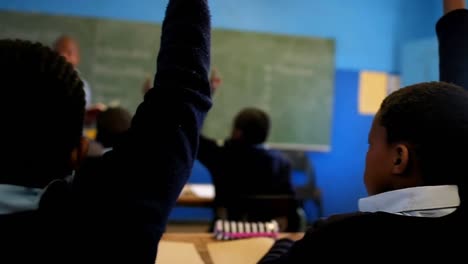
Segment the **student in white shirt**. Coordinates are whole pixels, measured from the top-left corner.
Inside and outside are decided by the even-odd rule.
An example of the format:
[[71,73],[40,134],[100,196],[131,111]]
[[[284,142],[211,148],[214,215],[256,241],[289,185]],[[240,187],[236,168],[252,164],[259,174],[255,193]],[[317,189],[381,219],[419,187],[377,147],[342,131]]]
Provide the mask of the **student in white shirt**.
[[[355,213],[336,215],[315,223],[307,232],[304,238],[294,243],[290,240],[279,240],[266,256],[259,263],[264,264],[311,263],[315,260],[359,262],[402,262],[417,261],[417,263],[431,262],[442,259],[448,263],[462,260],[467,258],[464,242],[468,236],[467,186],[468,174],[466,163],[468,159],[468,92],[459,86],[445,82],[431,82],[418,84],[403,88],[389,95],[383,102],[380,109],[373,122],[369,135],[369,147],[366,157],[364,181],[369,197],[359,200],[359,212]],[[464,7],[464,0],[445,0],[446,15],[437,23],[437,32],[439,37],[440,69],[442,81],[450,81],[468,89],[468,12]]]

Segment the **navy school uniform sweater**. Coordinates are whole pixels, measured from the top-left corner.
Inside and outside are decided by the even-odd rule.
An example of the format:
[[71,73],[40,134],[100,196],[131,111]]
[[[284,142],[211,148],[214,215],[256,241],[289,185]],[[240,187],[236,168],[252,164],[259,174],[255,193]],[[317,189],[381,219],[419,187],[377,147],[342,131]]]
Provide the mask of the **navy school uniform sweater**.
[[146,94],[133,119],[131,127],[122,142],[100,159],[98,166],[84,167],[76,173],[72,184],[59,180],[50,184],[44,192],[37,210],[26,211],[0,215],[0,263],[154,263],[158,243],[165,229],[168,216],[190,174],[197,151],[199,139],[199,131],[205,116],[211,105],[208,77],[210,58],[210,19],[207,0],[170,0],[163,23],[160,49],[157,61],[157,70],[153,89]]
[[225,142],[223,146],[219,146],[215,141],[202,136],[200,139],[200,147],[198,155],[199,160],[209,171],[212,177],[216,192],[216,206],[224,206],[232,202],[235,203],[237,198],[259,195],[294,195],[293,188],[291,182],[291,167],[290,162],[277,151],[269,150],[262,146],[252,145],[247,145],[234,140],[229,140]]

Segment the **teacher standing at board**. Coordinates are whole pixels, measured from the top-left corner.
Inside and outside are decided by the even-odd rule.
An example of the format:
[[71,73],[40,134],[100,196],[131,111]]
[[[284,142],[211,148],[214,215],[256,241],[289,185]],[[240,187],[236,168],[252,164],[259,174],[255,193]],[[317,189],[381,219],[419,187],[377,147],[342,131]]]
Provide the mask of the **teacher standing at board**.
[[74,66],[80,76],[83,83],[83,86],[85,93],[86,109],[89,109],[91,106],[91,88],[88,82],[84,80],[77,68],[79,64],[81,59],[80,54],[80,48],[78,42],[70,36],[64,35],[58,38],[54,43],[54,50],[64,57],[68,62]]

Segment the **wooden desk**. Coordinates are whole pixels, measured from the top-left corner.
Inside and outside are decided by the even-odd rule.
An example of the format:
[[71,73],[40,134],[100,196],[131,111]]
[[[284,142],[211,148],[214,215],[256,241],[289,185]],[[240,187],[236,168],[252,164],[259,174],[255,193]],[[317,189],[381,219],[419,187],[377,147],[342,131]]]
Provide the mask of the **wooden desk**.
[[[177,201],[177,206],[200,207],[212,207],[214,200],[214,188],[211,184],[187,184],[182,191]],[[201,196],[197,194],[197,187],[199,188],[201,187],[205,189],[213,189],[213,190],[208,190],[209,193]]]
[[177,201],[177,206],[196,207],[212,207],[213,201],[215,200],[208,198],[206,198],[198,197],[194,195],[181,195]]
[[[193,243],[195,246],[203,261],[207,264],[213,264],[213,263],[208,252],[207,243],[218,242],[222,243],[224,241],[219,241],[214,239],[213,234],[209,233],[165,233],[161,239],[167,241],[182,242],[186,242]],[[304,233],[281,233],[278,238],[283,238],[287,237],[295,240],[299,240],[303,237]]]

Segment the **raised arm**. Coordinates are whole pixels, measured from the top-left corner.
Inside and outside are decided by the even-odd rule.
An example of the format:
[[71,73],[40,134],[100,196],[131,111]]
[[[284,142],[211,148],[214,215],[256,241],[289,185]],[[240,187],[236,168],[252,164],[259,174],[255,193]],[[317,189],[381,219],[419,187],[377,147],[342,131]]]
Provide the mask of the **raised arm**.
[[465,9],[465,0],[444,0],[444,11],[445,15],[439,20],[436,26],[436,29],[439,42],[439,60],[440,80],[447,82],[454,83],[468,89],[468,10]]
[[[168,215],[190,174],[197,151],[198,146],[199,132],[206,113],[211,106],[208,76],[210,57],[210,19],[206,0],[170,0],[163,24],[160,49],[157,62],[157,71],[154,82],[154,88],[147,93],[143,103],[139,106],[133,121],[126,141],[121,145],[116,147],[114,152],[107,156],[109,169],[118,174],[118,186],[125,187],[126,195],[131,195],[131,199],[139,200],[147,206],[141,209],[150,216],[155,228],[162,232],[165,226]],[[117,177],[114,174],[110,180],[115,181]],[[124,199],[130,198],[123,195]]]
[[77,176],[75,185],[81,199],[97,211],[96,219],[104,219],[103,224],[119,224],[119,229],[107,240],[115,239],[118,247],[114,248],[113,257],[120,256],[132,258],[132,263],[154,263],[157,244],[165,228],[168,216],[190,174],[197,151],[199,139],[199,131],[205,116],[211,105],[208,75],[210,59],[210,18],[207,0],[170,0],[166,11],[166,15],[162,28],[161,44],[157,62],[157,72],[155,76],[153,88],[146,94],[135,115],[130,129],[122,142],[104,156],[99,170],[88,171],[83,167],[82,174]]
[[467,0],[444,0],[443,6],[444,8],[444,14],[446,14],[452,11],[459,9],[465,9],[465,1]]

